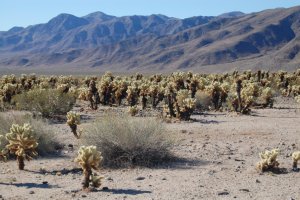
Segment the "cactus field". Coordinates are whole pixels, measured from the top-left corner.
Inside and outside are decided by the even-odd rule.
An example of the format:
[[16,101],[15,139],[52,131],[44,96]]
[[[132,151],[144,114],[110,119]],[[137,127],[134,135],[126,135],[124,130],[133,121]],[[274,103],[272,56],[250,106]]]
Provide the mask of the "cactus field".
[[32,74],[12,75],[1,75],[0,83],[0,199],[183,199],[268,199],[272,200],[299,199],[300,174],[299,169],[300,149],[300,70],[290,72],[248,71],[219,74],[205,74],[189,72],[175,72],[171,74],[144,75],[139,73],[131,75],[118,75],[108,72],[98,76],[48,76]]

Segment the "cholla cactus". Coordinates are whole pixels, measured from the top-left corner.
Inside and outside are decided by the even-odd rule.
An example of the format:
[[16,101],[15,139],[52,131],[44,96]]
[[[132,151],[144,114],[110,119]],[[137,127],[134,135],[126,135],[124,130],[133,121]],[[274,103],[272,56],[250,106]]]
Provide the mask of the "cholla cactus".
[[69,125],[69,128],[70,126],[72,132],[77,139],[79,139],[81,135],[81,132],[78,133],[77,131],[77,127],[80,123],[80,114],[71,111],[67,113],[67,125]]
[[293,164],[293,171],[299,171],[298,166],[297,168],[297,164],[300,159],[300,151],[297,151],[292,154]]
[[62,93],[67,93],[68,92],[70,87],[69,84],[61,84],[57,86],[57,90],[61,92]]
[[267,107],[268,105],[272,108],[273,107],[274,97],[273,99],[274,95],[274,91],[269,87],[264,88],[262,91],[262,96],[261,94],[262,99],[266,102],[264,102],[264,107]]
[[126,93],[127,91],[127,100],[130,106],[135,106],[138,100],[138,88],[134,85],[130,85],[132,86],[128,86]]
[[145,83],[144,83],[140,86],[139,90],[140,88],[140,95],[142,98],[142,108],[143,110],[146,109],[147,103],[147,96],[149,92],[149,84]]
[[188,90],[180,90],[177,95],[176,98],[175,106],[176,110],[176,116],[180,119],[185,120],[189,120],[195,108],[196,99],[192,98],[189,98],[189,94]]
[[15,95],[17,92],[17,87],[19,87],[15,84],[8,83],[4,85],[2,90],[1,92],[3,96],[3,102],[11,102],[11,100],[14,94]]
[[89,89],[87,88],[80,88],[79,87],[78,92],[79,90],[78,99],[86,101],[88,101],[89,97]]
[[15,154],[17,157],[18,165],[20,170],[24,170],[24,159],[27,159],[28,161],[32,159],[32,156],[36,156],[37,154],[36,149],[38,145],[36,138],[34,137],[32,128],[29,123],[28,125],[26,122],[23,126],[21,126],[17,124],[13,124],[11,128],[10,127],[10,132],[6,134],[6,139],[7,139],[9,143],[6,147],[10,152]]
[[102,155],[101,157],[101,152],[97,151],[96,146],[81,146],[78,152],[78,156],[75,158],[75,162],[76,162],[80,165],[83,170],[84,175],[83,188],[83,189],[87,189],[89,186],[91,181],[94,187],[100,187],[102,177],[97,176],[93,174],[92,169],[97,170],[99,170],[100,165],[103,159]]
[[261,171],[261,172],[265,172],[266,171],[271,170],[278,167],[279,166],[279,162],[276,160],[278,155],[279,155],[279,149],[274,149],[270,151],[266,150],[266,151],[259,154],[261,161],[257,163],[257,169]]
[[90,80],[89,86],[88,99],[90,102],[90,107],[95,110],[99,107],[96,105],[100,103],[100,97],[98,91],[98,89],[96,87],[96,83],[93,79],[91,82]]

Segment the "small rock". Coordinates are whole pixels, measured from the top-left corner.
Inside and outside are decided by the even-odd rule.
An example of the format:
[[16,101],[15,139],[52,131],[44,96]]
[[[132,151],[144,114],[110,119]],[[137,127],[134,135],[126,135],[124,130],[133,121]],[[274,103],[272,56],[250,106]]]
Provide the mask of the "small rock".
[[67,191],[64,191],[65,194],[69,194],[71,192]]
[[168,180],[165,178],[165,177],[161,179],[163,180]]
[[229,195],[229,192],[227,191],[222,191],[217,193],[219,196],[224,195]]
[[87,196],[88,195],[82,194],[81,197],[86,198]]
[[113,178],[109,177],[106,179],[109,181],[113,181]]
[[68,148],[71,149],[73,149],[74,146],[72,144],[68,144]]
[[248,189],[241,189],[238,191],[249,192],[251,191]]
[[56,174],[57,176],[61,176],[63,174],[61,172],[57,172]]
[[256,183],[262,183],[257,179],[256,179]]
[[105,191],[109,190],[109,188],[107,187],[103,187],[102,190]]
[[144,180],[146,178],[144,177],[137,177],[136,180]]
[[42,184],[48,184],[48,182],[47,181],[43,181]]
[[35,194],[35,192],[34,191],[30,191],[29,194]]

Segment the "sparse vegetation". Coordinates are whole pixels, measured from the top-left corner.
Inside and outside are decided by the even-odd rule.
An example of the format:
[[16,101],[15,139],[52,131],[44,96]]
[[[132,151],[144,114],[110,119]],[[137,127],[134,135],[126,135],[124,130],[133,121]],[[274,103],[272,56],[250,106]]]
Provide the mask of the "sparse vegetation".
[[103,163],[106,166],[114,167],[139,166],[151,166],[170,160],[172,157],[170,150],[173,144],[169,134],[164,131],[163,124],[155,119],[146,119],[134,118],[123,116],[113,116],[112,114],[108,114],[103,119],[99,120],[85,128],[86,135],[85,133],[82,138],[85,145],[95,145],[101,151],[104,158]]
[[[0,135],[4,136],[4,134],[9,132],[11,127],[12,127],[12,124],[21,124],[28,123],[31,125],[32,129],[32,133],[37,140],[39,144],[37,148],[37,151],[40,156],[44,156],[55,153],[57,149],[60,145],[57,139],[57,136],[53,128],[50,128],[46,121],[45,121],[41,119],[36,119],[31,116],[33,115],[29,113],[19,112],[8,112],[6,113],[0,113]],[[5,149],[5,147],[8,143],[8,141],[4,140],[4,137],[0,145],[0,149]]]
[[13,99],[17,109],[21,110],[25,110],[34,112],[48,118],[53,117],[57,115],[64,115],[69,111],[70,111],[75,103],[75,98],[72,94],[68,93],[64,93],[58,90],[54,89],[34,89],[27,92],[25,92],[15,96]]

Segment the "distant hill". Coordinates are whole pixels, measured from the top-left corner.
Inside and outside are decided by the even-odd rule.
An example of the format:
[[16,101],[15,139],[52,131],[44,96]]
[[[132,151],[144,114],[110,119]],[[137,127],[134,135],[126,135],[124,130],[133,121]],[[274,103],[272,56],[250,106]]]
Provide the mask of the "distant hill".
[[270,70],[276,70],[280,69],[291,70],[298,69],[300,65],[300,6],[286,9],[281,8],[248,14],[237,12],[226,13],[215,17],[211,16],[200,16],[183,19],[174,18],[161,15],[140,16],[136,15],[132,16],[117,17],[98,12],[92,13],[83,17],[78,17],[68,14],[61,14],[52,19],[48,23],[33,25],[25,28],[16,27],[4,32],[0,32],[0,66],[8,68],[58,69],[78,69],[83,70],[98,69],[102,71],[107,70],[122,72],[131,71],[167,72],[177,70],[188,70],[210,72],[216,72],[231,71],[235,69],[245,70],[262,68]]

